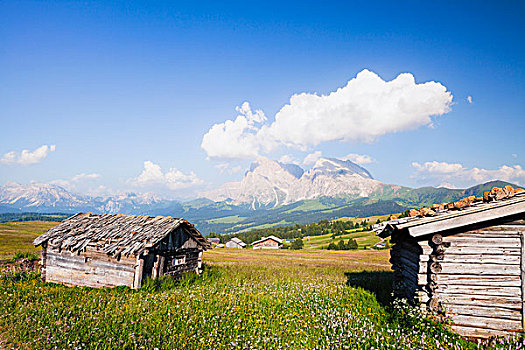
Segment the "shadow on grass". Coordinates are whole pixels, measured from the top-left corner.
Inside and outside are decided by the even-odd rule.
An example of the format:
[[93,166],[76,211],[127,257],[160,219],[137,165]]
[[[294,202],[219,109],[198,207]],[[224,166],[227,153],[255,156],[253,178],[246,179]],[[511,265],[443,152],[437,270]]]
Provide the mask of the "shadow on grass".
[[347,284],[354,287],[359,287],[374,293],[378,302],[384,306],[390,305],[392,301],[392,271],[364,271],[362,272],[346,272],[345,275],[347,279]]

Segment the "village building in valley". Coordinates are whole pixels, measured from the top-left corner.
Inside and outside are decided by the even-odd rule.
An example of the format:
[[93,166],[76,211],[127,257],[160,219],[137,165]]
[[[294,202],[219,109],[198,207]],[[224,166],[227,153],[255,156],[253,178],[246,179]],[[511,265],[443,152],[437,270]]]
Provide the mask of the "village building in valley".
[[248,245],[238,238],[235,237],[233,238],[225,244],[225,247],[228,248],[232,248],[243,249]]
[[507,186],[484,193],[483,198],[469,197],[457,202],[411,211],[412,217],[392,220],[373,227],[382,238],[391,237],[392,246],[391,255],[395,295],[419,301],[426,311],[435,315],[438,319],[446,316],[452,323],[452,329],[463,336],[487,338],[496,335],[510,335],[525,332],[525,191]]
[[42,245],[42,277],[44,281],[72,285],[95,287],[127,286],[136,289],[140,288],[145,277],[158,278],[164,275],[169,275],[176,279],[181,279],[186,272],[199,272],[203,250],[208,247],[207,241],[195,227],[186,220],[159,216],[155,217],[126,215],[96,215],[89,213],[80,213],[67,219],[34,240],[34,246]]
[[220,244],[220,239],[216,237],[208,237],[207,240],[208,244],[212,246],[212,247],[217,245]]
[[252,243],[253,250],[254,249],[279,249],[281,248],[283,244],[283,240],[272,235],[268,237],[264,237],[259,240]]

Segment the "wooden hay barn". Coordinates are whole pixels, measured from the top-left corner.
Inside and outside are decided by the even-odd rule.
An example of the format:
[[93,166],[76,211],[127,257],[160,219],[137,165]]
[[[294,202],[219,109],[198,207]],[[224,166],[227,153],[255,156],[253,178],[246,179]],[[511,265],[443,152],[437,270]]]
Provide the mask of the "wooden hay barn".
[[42,245],[42,279],[47,282],[93,287],[127,286],[136,289],[140,288],[144,279],[148,276],[155,279],[167,274],[178,280],[187,272],[200,272],[202,251],[208,247],[206,240],[196,228],[186,220],[160,216],[156,217],[124,215],[96,215],[89,213],[80,213],[67,219],[34,240],[34,246]]
[[270,236],[268,237],[264,237],[259,240],[252,243],[253,250],[254,249],[279,249],[283,246],[283,241],[280,239],[274,236]]
[[248,245],[238,238],[235,237],[233,238],[225,244],[225,247],[228,248],[244,249]]
[[452,323],[452,329],[463,336],[481,338],[497,335],[516,334],[525,331],[525,194],[508,186],[508,193],[497,193],[506,189],[497,189],[485,194],[484,198],[470,198],[447,205],[443,204],[433,209],[424,208],[413,217],[394,220],[373,227],[383,239],[390,236],[393,244],[391,255],[395,295],[417,300],[424,309],[440,319],[447,316]]

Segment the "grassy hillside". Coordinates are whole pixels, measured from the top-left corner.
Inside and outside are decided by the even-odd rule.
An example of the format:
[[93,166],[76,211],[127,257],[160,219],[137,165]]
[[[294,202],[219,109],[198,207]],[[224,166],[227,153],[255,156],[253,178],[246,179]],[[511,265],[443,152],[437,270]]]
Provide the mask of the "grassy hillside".
[[322,220],[318,222],[309,224],[303,224],[287,225],[254,229],[231,234],[221,235],[214,234],[224,243],[233,237],[237,237],[246,243],[250,244],[258,239],[272,235],[283,239],[302,238],[304,243],[304,249],[326,249],[330,243],[336,244],[343,240],[346,245],[349,239],[355,239],[358,245],[358,249],[369,248],[380,241],[370,229],[371,225],[377,222],[386,220],[391,215],[380,215],[363,218],[349,217],[345,217],[334,220]]
[[368,231],[366,232],[350,232],[343,235],[339,235],[332,239],[332,234],[329,234],[317,236],[310,236],[303,238],[304,245],[304,249],[326,249],[329,244],[334,243],[336,244],[340,241],[344,239],[345,243],[350,239],[356,239],[360,249],[364,249],[366,247],[370,247],[375,244],[381,241],[375,234],[376,233]]
[[34,252],[40,254],[41,247],[35,248],[32,243],[35,238],[57,224],[56,222],[45,222],[38,221],[34,222],[24,222],[4,223],[0,223],[0,259],[11,258],[15,252]]

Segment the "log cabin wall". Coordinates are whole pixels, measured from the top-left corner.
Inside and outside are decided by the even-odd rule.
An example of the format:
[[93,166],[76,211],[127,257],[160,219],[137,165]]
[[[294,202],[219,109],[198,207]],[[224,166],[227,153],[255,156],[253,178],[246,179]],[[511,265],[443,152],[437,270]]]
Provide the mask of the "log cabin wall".
[[418,241],[410,237],[406,234],[403,234],[392,239],[394,244],[391,250],[391,257],[390,262],[392,263],[393,275],[393,287],[395,296],[405,298],[426,304],[430,299],[427,287],[428,263],[432,249],[428,243],[424,241]]
[[182,253],[169,255],[165,257],[166,261],[163,273],[172,277],[177,280],[182,279],[186,273],[198,272],[200,265],[200,260],[202,255],[202,251],[195,249],[189,249]]
[[149,277],[158,278],[164,275],[168,275],[177,280],[182,279],[186,273],[192,272],[199,273],[201,266],[202,253],[203,249],[201,245],[196,240],[192,238],[186,230],[182,228],[178,228],[159,243],[156,248],[143,257],[144,265],[142,273],[142,279]]
[[394,245],[391,252],[391,260],[394,273],[394,291],[396,295],[419,301],[424,309],[437,316],[447,316],[452,323],[452,329],[464,336],[485,338],[490,336],[515,334],[524,331],[525,291],[525,216],[521,215],[506,219],[496,220],[489,224],[426,236],[415,239],[402,232],[397,232],[392,238]]
[[45,272],[42,276],[46,282],[62,283],[68,285],[74,285],[92,287],[111,287],[121,285],[133,287],[136,261],[133,257],[121,257],[118,259],[112,257],[91,247],[86,247],[84,251],[78,252],[72,252],[68,250],[61,250],[48,246],[46,249]]
[[[434,244],[434,250],[440,252],[433,263],[429,276],[432,281],[431,286],[429,308],[432,313],[444,312],[453,322],[452,329],[465,336],[480,337],[487,337],[495,335],[505,335],[523,331],[523,304],[524,297],[522,269],[524,253],[523,238],[525,231],[525,223],[523,219],[508,221],[501,221],[493,225],[454,234],[443,234],[441,244]],[[434,240],[440,241],[439,234]]]

